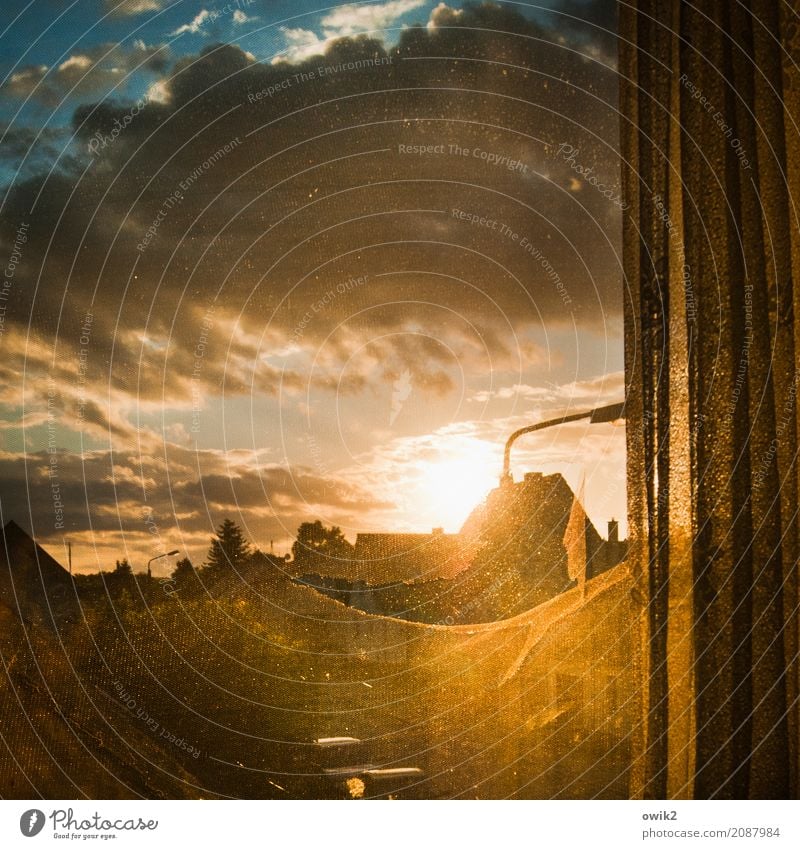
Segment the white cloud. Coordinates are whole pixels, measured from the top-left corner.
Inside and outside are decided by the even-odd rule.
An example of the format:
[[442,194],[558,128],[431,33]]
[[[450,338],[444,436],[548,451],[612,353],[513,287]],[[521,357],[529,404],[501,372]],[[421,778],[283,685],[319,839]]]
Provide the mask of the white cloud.
[[183,25],[174,30],[170,35],[174,36],[178,36],[185,33],[196,34],[200,32],[203,26],[208,20],[213,19],[211,14],[207,9],[202,9],[191,22]]
[[517,384],[493,390],[484,390],[472,394],[468,400],[472,402],[484,403],[493,400],[529,399],[538,402],[538,408],[549,412],[569,414],[584,408],[592,408],[616,402],[624,397],[624,372],[615,372],[599,377],[560,385],[532,386],[525,384]]
[[553,395],[552,390],[545,387],[534,387],[523,384],[517,384],[507,387],[503,387],[497,390],[482,390],[474,393],[467,399],[472,402],[484,403],[494,399],[499,400],[524,399],[552,399]]
[[282,62],[299,63],[313,56],[323,54],[329,43],[335,39],[322,39],[309,29],[284,27],[280,28],[288,47],[278,56],[273,59],[272,64],[277,64]]
[[72,55],[60,65],[58,69],[60,72],[64,72],[72,70],[85,71],[94,65],[94,60],[88,56],[84,55]]
[[309,29],[285,27],[281,27],[281,31],[287,43],[287,48],[273,60],[273,65],[282,62],[297,63],[325,52],[330,43],[337,39],[364,33],[378,31],[390,26],[404,15],[424,5],[427,0],[387,0],[387,2],[367,5],[357,4],[348,4],[340,6],[323,16],[320,23],[323,32],[321,36]]
[[424,5],[427,0],[388,0],[388,2],[368,5],[356,4],[348,4],[339,6],[322,18],[323,34],[328,37],[338,37],[354,35],[358,33],[382,29],[389,26],[402,16]]
[[428,31],[433,31],[441,27],[452,26],[455,21],[464,14],[462,9],[454,9],[450,7],[444,2],[440,2],[432,11],[427,26]]
[[57,105],[66,96],[75,97],[102,94],[114,88],[125,75],[140,71],[157,72],[168,56],[168,48],[164,45],[148,45],[141,40],[135,40],[131,45],[108,43],[101,43],[79,53],[72,54],[57,66],[49,69],[46,65],[24,67],[11,75],[2,87],[3,93],[21,99],[31,96],[49,105]]
[[35,91],[37,87],[42,81],[48,70],[47,65],[41,65],[24,68],[10,76],[8,83],[4,86],[13,96],[21,98],[26,97]]
[[160,11],[166,4],[165,0],[105,0],[105,8],[113,15],[119,17],[130,17],[153,11]]
[[146,96],[148,101],[163,104],[170,102],[171,98],[168,79],[160,79],[152,83],[148,88]]
[[[169,35],[174,36],[178,36],[186,33],[195,35],[203,32],[204,26],[208,23],[214,23],[221,20],[229,10],[229,6],[222,10],[223,11],[202,9],[190,22],[180,26]],[[234,25],[241,25],[258,19],[249,16],[241,10],[237,9],[233,11],[232,20]]]

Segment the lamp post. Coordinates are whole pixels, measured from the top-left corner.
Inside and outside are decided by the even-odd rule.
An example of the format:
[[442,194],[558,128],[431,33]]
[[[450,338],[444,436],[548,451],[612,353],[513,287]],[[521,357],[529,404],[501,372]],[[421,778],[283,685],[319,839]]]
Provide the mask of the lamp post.
[[179,552],[179,550],[172,550],[172,551],[160,554],[150,559],[147,564],[147,576],[149,581],[152,577],[151,572],[151,563],[156,560],[166,557],[177,555]]
[[505,445],[503,470],[500,480],[501,487],[513,484],[513,479],[510,472],[510,453],[512,445],[521,435],[541,430],[557,425],[588,418],[593,423],[611,422],[625,418],[624,402],[619,402],[611,405],[538,423],[521,428],[511,434]]

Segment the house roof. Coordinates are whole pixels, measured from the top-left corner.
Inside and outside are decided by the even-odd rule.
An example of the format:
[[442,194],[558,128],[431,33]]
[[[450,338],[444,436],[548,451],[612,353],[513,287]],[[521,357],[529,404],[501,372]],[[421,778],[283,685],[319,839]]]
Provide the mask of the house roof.
[[2,529],[2,537],[0,541],[0,599],[24,620],[55,627],[75,617],[78,609],[70,574],[25,531],[15,521],[9,521]]
[[400,582],[432,580],[443,577],[449,577],[464,568],[465,562],[463,541],[459,535],[436,532],[431,534],[409,533],[362,533],[357,535],[353,559],[355,576],[373,585]]

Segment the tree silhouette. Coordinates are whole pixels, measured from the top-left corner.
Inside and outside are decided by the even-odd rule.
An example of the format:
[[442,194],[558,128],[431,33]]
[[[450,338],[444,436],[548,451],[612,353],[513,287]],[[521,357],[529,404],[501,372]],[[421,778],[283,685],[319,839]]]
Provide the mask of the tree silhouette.
[[292,553],[296,570],[307,571],[312,569],[324,575],[341,570],[344,561],[352,559],[353,547],[344,536],[340,528],[335,526],[326,528],[320,520],[311,523],[302,523],[297,530],[297,538],[292,547]]
[[171,576],[174,581],[179,582],[194,577],[195,571],[193,566],[189,558],[185,557],[177,561],[177,562]]
[[122,576],[127,576],[132,575],[132,568],[126,557],[121,561],[116,559],[115,574]]
[[251,554],[251,546],[245,538],[242,530],[236,523],[229,519],[225,519],[217,530],[216,536],[211,539],[211,543],[207,555],[207,570],[213,574],[224,574],[233,570],[237,570],[245,565]]

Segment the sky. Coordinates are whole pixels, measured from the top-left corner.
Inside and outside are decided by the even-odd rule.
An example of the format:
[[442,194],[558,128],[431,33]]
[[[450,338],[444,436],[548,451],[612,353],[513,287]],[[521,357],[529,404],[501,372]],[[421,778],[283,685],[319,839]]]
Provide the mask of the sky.
[[[161,0],[12,0],[0,35],[0,511],[31,530],[62,562],[71,541],[76,571],[107,569],[124,556],[139,570],[151,556],[176,548],[201,563],[212,531],[226,516],[235,519],[262,550],[287,551],[300,521],[339,524],[351,540],[361,530],[455,531],[498,479],[505,437],[521,425],[619,400],[623,393],[621,234],[613,2],[475,3],[392,0],[358,3]],[[608,518],[624,519],[624,427],[575,423],[519,440],[512,472],[561,472],[583,499],[601,533]]]

